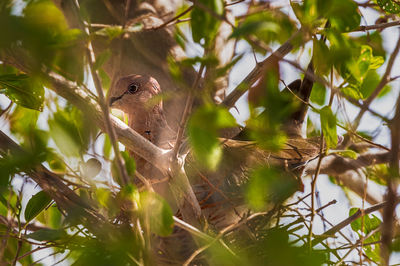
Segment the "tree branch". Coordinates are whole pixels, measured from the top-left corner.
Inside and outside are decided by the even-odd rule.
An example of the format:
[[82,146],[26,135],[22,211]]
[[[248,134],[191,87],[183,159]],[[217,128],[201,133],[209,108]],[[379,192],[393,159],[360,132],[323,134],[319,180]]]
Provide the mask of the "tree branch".
[[269,64],[278,58],[280,60],[290,52],[294,48],[292,43],[300,34],[302,30],[299,30],[291,36],[288,41],[287,41],[268,57],[263,61],[257,64],[255,67],[240,83],[224,100],[222,104],[230,108],[234,106],[236,102],[247,90],[247,89],[259,79],[265,66]]

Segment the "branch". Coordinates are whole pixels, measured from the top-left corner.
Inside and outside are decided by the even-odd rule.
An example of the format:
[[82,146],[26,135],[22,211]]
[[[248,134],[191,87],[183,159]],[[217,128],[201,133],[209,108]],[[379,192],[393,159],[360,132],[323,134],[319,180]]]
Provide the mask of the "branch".
[[[168,170],[169,151],[160,148],[156,146],[143,137],[120,120],[110,114],[111,123],[116,132],[118,140],[120,141],[131,150],[154,165],[164,173]],[[73,104],[86,113],[91,114],[94,119],[97,126],[104,132],[106,127],[102,113],[99,108],[98,104],[74,83],[67,80],[63,77],[51,71],[48,76],[52,85],[51,89],[53,89],[57,94],[66,99]]]
[[242,81],[224,100],[222,104],[229,108],[233,107],[238,99],[247,91],[247,89],[259,79],[265,66],[278,59],[280,60],[290,52],[293,48],[292,42],[298,37],[302,30],[299,30],[291,36],[288,41],[287,41],[274,52],[267,58],[263,61],[257,64],[255,67]]
[[[326,239],[326,238],[331,237],[345,227],[350,224],[354,221],[363,216],[367,215],[371,213],[379,210],[386,206],[389,203],[385,202],[384,202],[377,204],[366,209],[362,210],[359,209],[356,213],[349,217],[344,220],[333,227],[322,234],[318,236],[316,236],[312,242],[312,246],[314,246],[320,243]],[[398,198],[395,200],[397,201],[400,199]]]
[[[365,185],[364,187],[366,181],[360,177],[359,171],[365,167],[389,162],[391,152],[383,152],[379,153],[370,153],[361,155],[356,159],[345,158],[335,154],[328,155],[323,159],[319,173],[337,177],[343,185],[349,188],[361,197],[364,197]],[[377,194],[375,189],[367,187],[366,194],[366,200],[371,204],[375,204],[383,201],[383,195]],[[307,165],[305,170],[305,174],[310,175],[314,174],[316,170],[317,164],[316,159]]]
[[387,192],[386,199],[388,203],[385,207],[383,214],[382,240],[381,249],[381,261],[383,265],[389,265],[389,260],[391,249],[391,245],[392,241],[395,216],[395,210],[397,203],[397,185],[395,179],[399,179],[399,162],[400,128],[400,95],[397,101],[397,106],[395,115],[390,126],[391,132],[391,153],[389,167],[389,175],[387,178]]
[[391,27],[400,25],[400,21],[395,21],[391,22],[383,23],[372,25],[367,25],[361,26],[354,30],[350,31],[351,32],[365,31],[372,30],[382,30]]
[[[322,162],[320,173],[329,175],[336,176],[343,174],[350,170],[355,171],[362,168],[373,165],[377,164],[388,163],[390,159],[390,152],[381,152],[379,153],[368,153],[361,155],[356,159],[345,158],[335,154],[332,154],[325,157]],[[315,160],[308,163],[304,172],[308,175],[314,174],[316,169],[317,164],[316,160]]]
[[[91,206],[66,185],[62,182],[60,177],[56,174],[48,170],[43,165],[39,165],[25,173],[32,178],[57,204],[58,207],[68,213],[75,214],[80,211],[81,222],[87,226],[95,235],[104,234],[103,229],[103,225],[106,225],[106,219],[102,216]],[[0,154],[22,154],[26,152],[2,131],[0,131]]]

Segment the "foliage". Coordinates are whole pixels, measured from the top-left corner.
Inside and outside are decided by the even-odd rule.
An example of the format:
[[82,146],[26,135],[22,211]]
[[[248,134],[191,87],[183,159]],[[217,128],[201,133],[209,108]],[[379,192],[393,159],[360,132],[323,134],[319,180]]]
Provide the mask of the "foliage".
[[[389,82],[399,78],[390,74],[396,52],[388,52],[383,44],[388,39],[381,30],[392,31],[390,21],[399,21],[400,6],[397,0],[356,1],[352,0],[315,0],[293,1],[283,7],[278,1],[244,1],[200,0],[188,1],[171,16],[163,8],[133,1],[131,11],[111,1],[79,0],[65,6],[58,1],[42,0],[21,1],[3,0],[0,4],[0,239],[0,263],[28,265],[39,262],[39,255],[59,254],[66,263],[78,265],[154,265],[160,262],[181,264],[193,254],[193,265],[332,265],[349,261],[385,264],[385,248],[399,251],[399,240],[384,242],[383,232],[387,218],[371,214],[349,221],[335,233],[340,232],[339,241],[330,241],[339,235],[316,234],[317,218],[325,227],[329,222],[322,212],[331,205],[316,204],[317,174],[309,185],[305,175],[312,173],[343,173],[348,170],[367,177],[371,184],[390,187],[393,177],[386,156],[368,161],[363,155],[376,156],[377,127],[364,134],[358,128],[364,112],[370,112],[379,125],[388,125],[384,145],[390,147],[389,134],[398,137],[396,117],[382,115],[374,105],[376,98],[395,109],[394,100],[384,95],[396,95]],[[163,98],[165,111],[178,110],[167,122],[183,135],[169,152],[150,145],[146,139],[136,143],[124,135],[119,140],[127,146],[121,152],[108,127],[106,116],[98,110],[109,110],[95,90],[98,79],[105,91],[115,85],[115,78],[132,70],[157,76],[163,90],[156,100]],[[239,127],[233,109],[214,99],[224,98],[228,86],[239,96],[248,91],[248,107],[238,107],[240,114],[248,112],[244,130],[232,141],[220,137]],[[315,168],[302,175],[305,168],[323,158],[339,158],[343,169]],[[146,145],[164,155],[173,154],[168,160],[170,167],[163,169],[165,157],[144,165],[149,152],[140,145]],[[380,18],[367,32],[358,32],[366,9]],[[303,99],[301,93],[308,75],[304,61],[311,64],[313,82],[309,98]],[[301,138],[287,129],[291,126],[303,127],[303,119],[307,122],[308,137],[318,136],[318,140]],[[137,173],[148,166],[154,168],[155,175],[137,179]],[[249,78],[244,79],[250,68],[245,62],[254,55],[258,61]],[[303,79],[296,91],[289,90],[286,79]],[[223,60],[229,42],[235,42],[235,53],[227,60]],[[309,119],[297,118],[301,108],[313,111]],[[201,210],[202,217],[187,217],[188,210]],[[347,116],[346,109],[349,105],[361,113]],[[340,128],[347,132],[343,143],[339,143]],[[349,208],[349,218],[359,213],[359,208]],[[127,173],[131,184],[124,184],[121,172]],[[195,47],[194,55],[186,58],[180,54],[190,54],[190,47]],[[286,71],[294,68],[296,74],[288,78]],[[245,80],[236,87],[236,75]],[[363,202],[375,197],[360,195]],[[342,229],[350,224],[351,235]],[[349,189],[360,193],[358,184]],[[276,47],[286,47],[271,56]],[[232,9],[238,15],[230,21]],[[228,33],[219,30],[226,26],[230,29]],[[321,134],[325,145],[320,149]],[[92,52],[96,58],[87,58]],[[350,251],[359,248],[359,254]]]

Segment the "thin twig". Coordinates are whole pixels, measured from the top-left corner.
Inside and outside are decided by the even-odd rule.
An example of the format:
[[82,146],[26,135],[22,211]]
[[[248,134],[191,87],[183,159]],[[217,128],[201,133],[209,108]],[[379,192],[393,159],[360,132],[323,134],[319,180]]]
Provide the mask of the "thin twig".
[[368,31],[369,30],[380,30],[395,26],[399,26],[400,25],[400,21],[392,21],[394,22],[380,23],[382,24],[368,25],[360,26],[356,29],[348,32]]
[[325,153],[323,152],[324,148],[324,138],[323,133],[321,133],[320,148],[319,157],[315,174],[311,182],[311,215],[309,233],[308,238],[309,248],[309,252],[311,252],[312,248],[312,241],[311,241],[313,233],[312,234],[314,215],[315,217],[315,209],[314,204],[315,206],[315,196],[314,198],[315,193],[316,183],[321,167],[322,160],[324,156]]
[[188,13],[189,12],[193,9],[193,5],[191,6],[181,13],[177,15],[169,20],[165,22],[159,26],[152,28],[152,30],[157,30],[164,27],[177,20],[181,17]]
[[186,99],[185,107],[180,121],[176,139],[175,144],[173,150],[173,158],[177,158],[182,142],[187,122],[189,118],[189,116],[191,112],[194,100],[194,92],[199,85],[200,80],[205,67],[204,64],[201,64],[199,71]]
[[246,92],[248,88],[256,82],[262,75],[262,71],[266,65],[270,64],[274,60],[281,59],[289,53],[293,48],[292,42],[301,34],[301,30],[299,30],[291,36],[288,40],[267,58],[261,62],[257,64],[253,70],[239,83],[236,87],[224,100],[221,104],[229,108],[233,107],[238,99]]
[[[359,210],[355,213],[330,229],[326,231],[322,234],[315,237],[312,242],[312,246],[314,246],[321,242],[325,239],[332,236],[339,231],[359,218],[363,215],[367,215],[371,213],[379,210],[385,207],[388,203],[387,201],[377,204],[365,209],[363,213]],[[396,200],[397,203],[400,199],[398,196]]]
[[[110,118],[109,106],[106,102],[101,81],[98,73],[94,66],[96,60],[91,41],[88,41],[86,49],[86,54],[88,61],[93,80],[98,96],[98,101],[104,117],[105,122],[106,130],[110,138],[110,141],[114,150],[117,169],[119,175],[122,179],[123,184],[126,185],[130,183],[130,179],[129,177],[120,153],[115,131],[112,125]],[[89,35],[90,33],[89,29],[85,25],[81,19],[80,21],[81,27],[84,32]],[[79,15],[79,4],[77,0],[74,1],[75,12]],[[104,4],[109,4],[108,0],[104,0]]]

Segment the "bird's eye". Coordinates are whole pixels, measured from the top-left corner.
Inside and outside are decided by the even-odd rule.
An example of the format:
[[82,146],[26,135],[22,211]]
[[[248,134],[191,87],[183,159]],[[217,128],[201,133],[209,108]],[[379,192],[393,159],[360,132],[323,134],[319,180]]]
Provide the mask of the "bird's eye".
[[133,83],[129,85],[128,88],[128,92],[131,94],[133,94],[137,92],[139,88],[139,85],[135,83]]

